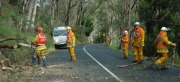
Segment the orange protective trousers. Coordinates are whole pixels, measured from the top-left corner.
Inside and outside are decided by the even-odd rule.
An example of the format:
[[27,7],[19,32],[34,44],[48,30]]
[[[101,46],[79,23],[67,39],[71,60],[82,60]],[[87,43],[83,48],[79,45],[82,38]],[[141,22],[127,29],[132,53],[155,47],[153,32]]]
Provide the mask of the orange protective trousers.
[[166,66],[166,62],[168,55],[167,53],[161,53],[161,58],[160,58],[156,61],[155,62],[156,65],[160,65],[161,63],[161,68],[165,68]]
[[140,47],[133,46],[133,50],[134,58],[135,61],[142,61],[143,59],[143,46],[138,46]]
[[76,57],[74,51],[74,47],[69,47],[69,51],[71,58],[71,60],[76,60]]

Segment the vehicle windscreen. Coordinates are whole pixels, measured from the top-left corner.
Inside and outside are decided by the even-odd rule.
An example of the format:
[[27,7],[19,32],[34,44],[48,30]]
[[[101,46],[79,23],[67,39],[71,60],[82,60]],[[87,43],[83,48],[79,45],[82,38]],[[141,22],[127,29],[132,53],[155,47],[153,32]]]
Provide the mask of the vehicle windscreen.
[[54,30],[53,35],[54,36],[66,36],[67,32],[67,30]]

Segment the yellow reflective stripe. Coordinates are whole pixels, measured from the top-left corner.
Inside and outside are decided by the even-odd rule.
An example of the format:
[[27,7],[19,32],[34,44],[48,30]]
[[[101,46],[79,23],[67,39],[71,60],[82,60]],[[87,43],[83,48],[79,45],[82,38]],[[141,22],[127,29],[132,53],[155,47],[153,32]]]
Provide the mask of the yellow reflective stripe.
[[169,42],[168,40],[168,44],[171,44],[170,40]]
[[163,52],[167,53],[170,51],[167,50],[157,50],[158,53],[165,53]]
[[144,53],[139,53],[141,55]]
[[132,54],[136,54],[138,53],[134,53]]

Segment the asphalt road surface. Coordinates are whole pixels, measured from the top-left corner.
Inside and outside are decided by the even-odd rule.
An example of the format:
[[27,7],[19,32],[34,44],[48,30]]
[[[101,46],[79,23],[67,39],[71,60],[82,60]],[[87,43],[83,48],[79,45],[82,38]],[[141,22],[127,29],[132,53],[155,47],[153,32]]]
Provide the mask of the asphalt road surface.
[[55,51],[49,55],[47,60],[49,65],[44,74],[44,76],[42,76],[43,80],[41,81],[46,82],[180,82],[180,68],[176,68],[174,67],[168,66],[168,70],[160,71],[162,70],[148,69],[147,69],[143,67],[147,65],[152,62],[144,61],[143,62],[143,63],[131,66],[124,68],[117,68],[118,65],[122,65],[131,63],[132,60],[133,62],[133,57],[131,54],[129,59],[123,59],[122,60],[123,56],[122,52],[116,51],[109,48],[103,44],[91,44],[89,45],[80,45],[75,47],[75,52],[77,59],[77,61],[73,62],[74,61],[69,61],[70,57],[67,49],[59,49]]

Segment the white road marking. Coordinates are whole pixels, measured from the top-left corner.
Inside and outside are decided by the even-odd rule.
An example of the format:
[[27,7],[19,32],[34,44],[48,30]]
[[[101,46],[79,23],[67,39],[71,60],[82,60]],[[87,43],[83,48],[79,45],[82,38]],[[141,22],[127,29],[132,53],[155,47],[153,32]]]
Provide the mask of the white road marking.
[[86,46],[83,48],[86,53],[97,63],[105,70],[117,80],[117,81],[122,82],[124,82],[119,78],[113,73],[103,65],[90,54],[86,51],[85,47],[88,47]]

